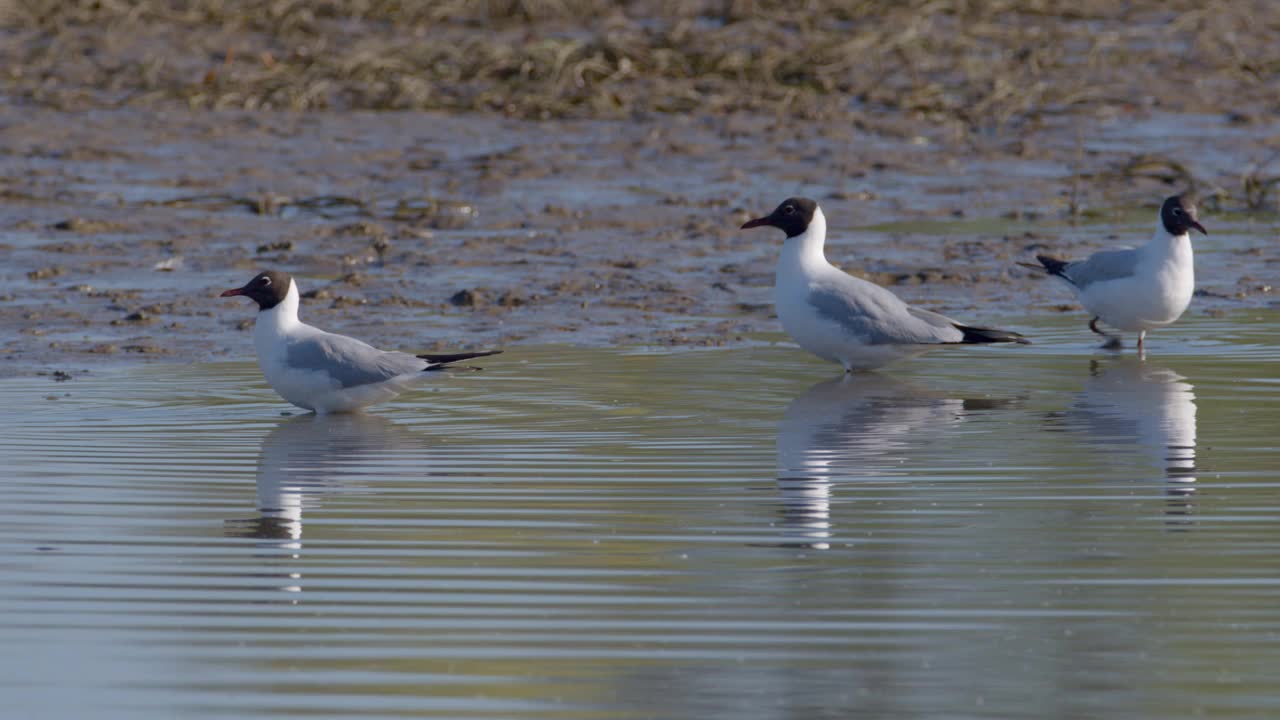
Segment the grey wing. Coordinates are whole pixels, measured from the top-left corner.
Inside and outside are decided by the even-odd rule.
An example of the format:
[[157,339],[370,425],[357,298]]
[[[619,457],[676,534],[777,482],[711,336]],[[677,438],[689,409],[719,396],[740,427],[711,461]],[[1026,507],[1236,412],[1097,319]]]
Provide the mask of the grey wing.
[[287,346],[286,361],[291,368],[326,372],[343,388],[347,388],[386,381],[397,376],[421,371],[429,364],[407,353],[382,351],[354,338],[328,333],[324,333],[296,340]]
[[811,290],[807,300],[821,317],[836,322],[845,330],[870,345],[887,344],[932,344],[958,342],[964,335],[950,319],[936,313],[909,306],[887,290],[871,283],[850,277],[852,282],[818,287]]
[[907,306],[908,312],[916,318],[939,331],[943,331],[947,338],[939,342],[954,342],[953,334],[949,331],[956,331],[963,335],[962,331],[959,331],[959,323],[952,319],[939,313],[913,306]]
[[1120,249],[1122,250],[1102,251],[1094,254],[1085,260],[1069,263],[1060,273],[1073,284],[1082,289],[1094,283],[1134,276],[1139,258],[1137,249]]

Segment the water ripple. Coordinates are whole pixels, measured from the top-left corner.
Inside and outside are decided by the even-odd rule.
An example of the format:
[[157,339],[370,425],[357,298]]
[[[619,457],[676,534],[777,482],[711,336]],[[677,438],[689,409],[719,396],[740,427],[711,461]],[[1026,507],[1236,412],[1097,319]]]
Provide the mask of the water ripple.
[[92,373],[65,383],[31,377],[0,382],[0,454],[9,472],[0,489],[0,638],[7,650],[3,686],[13,708],[105,717],[268,718],[284,714],[377,717],[806,717],[839,708],[859,717],[960,717],[980,702],[1000,706],[1091,708],[1090,716],[1172,716],[1189,706],[1273,714],[1278,617],[1273,609],[1280,482],[1275,479],[1276,351],[1263,324],[1196,321],[1207,341],[1167,336],[1175,352],[1138,359],[1095,352],[1067,317],[1038,333],[1062,343],[933,355],[888,373],[846,378],[784,346],[663,354],[551,348],[514,350],[477,373],[435,378],[421,390],[364,416],[321,418],[293,414],[270,395],[253,366],[244,363]]

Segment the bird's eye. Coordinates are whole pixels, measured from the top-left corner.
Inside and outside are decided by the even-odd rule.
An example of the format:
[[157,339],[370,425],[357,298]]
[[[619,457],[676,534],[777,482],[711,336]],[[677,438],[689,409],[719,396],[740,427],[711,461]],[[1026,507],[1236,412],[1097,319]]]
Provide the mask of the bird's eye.
[[789,205],[783,206],[783,214],[790,215],[795,213],[796,207]]
[[260,285],[268,286],[272,283],[270,277],[264,276],[260,281]]
[[1182,214],[1182,212],[1181,208],[1177,207],[1176,207],[1172,209],[1172,214],[1176,216]]

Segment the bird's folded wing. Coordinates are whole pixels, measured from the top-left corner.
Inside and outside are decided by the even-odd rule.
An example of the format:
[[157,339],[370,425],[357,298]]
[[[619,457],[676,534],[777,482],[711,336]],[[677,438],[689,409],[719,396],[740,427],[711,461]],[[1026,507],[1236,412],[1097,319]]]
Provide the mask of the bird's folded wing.
[[1122,250],[1102,251],[1094,254],[1085,260],[1069,263],[1063,270],[1061,274],[1073,284],[1082,289],[1096,283],[1129,277],[1135,274],[1139,258],[1137,249],[1120,249]]
[[342,389],[386,381],[398,376],[421,371],[427,366],[426,362],[406,353],[382,351],[354,338],[327,333],[323,333],[294,340],[287,345],[286,362],[291,369],[325,372]]
[[873,284],[860,281],[856,283],[831,284],[812,288],[807,300],[822,318],[838,323],[844,330],[869,345],[892,344],[932,344],[958,342],[963,334],[951,320],[941,315],[909,306],[885,289]]

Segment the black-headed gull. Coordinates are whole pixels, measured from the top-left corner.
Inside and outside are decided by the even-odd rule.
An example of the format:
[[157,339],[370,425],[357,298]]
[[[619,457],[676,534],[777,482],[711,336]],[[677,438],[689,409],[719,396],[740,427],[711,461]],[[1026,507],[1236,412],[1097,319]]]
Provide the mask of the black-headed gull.
[[279,395],[292,404],[321,414],[354,411],[395,397],[411,387],[424,371],[435,370],[457,361],[496,354],[500,351],[413,355],[408,353],[380,350],[354,338],[327,332],[301,322],[298,317],[300,297],[296,282],[286,272],[266,271],[257,275],[243,286],[225,291],[220,296],[247,296],[260,306],[253,335],[259,364],[267,381]]
[[867,370],[944,345],[1030,342],[1018,333],[963,324],[937,313],[908,305],[885,288],[849,275],[827,262],[824,252],[826,220],[816,201],[805,198],[788,198],[769,215],[746,222],[742,228],[769,226],[781,229],[787,236],[777,265],[775,295],[776,310],[784,329],[802,348],[826,360],[841,364],[847,372]]
[[1093,315],[1088,327],[1094,332],[1108,338],[1105,348],[1120,348],[1121,340],[1097,328],[1098,321],[1123,331],[1138,332],[1138,348],[1142,349],[1147,330],[1176,322],[1188,307],[1194,291],[1194,266],[1190,232],[1193,228],[1207,235],[1205,228],[1199,223],[1194,197],[1188,193],[1167,198],[1162,205],[1154,237],[1142,247],[1097,252],[1083,260],[1071,262],[1046,255],[1035,256],[1040,264],[1018,263],[1023,266],[1042,271],[1063,281],[1071,287],[1087,311]]

